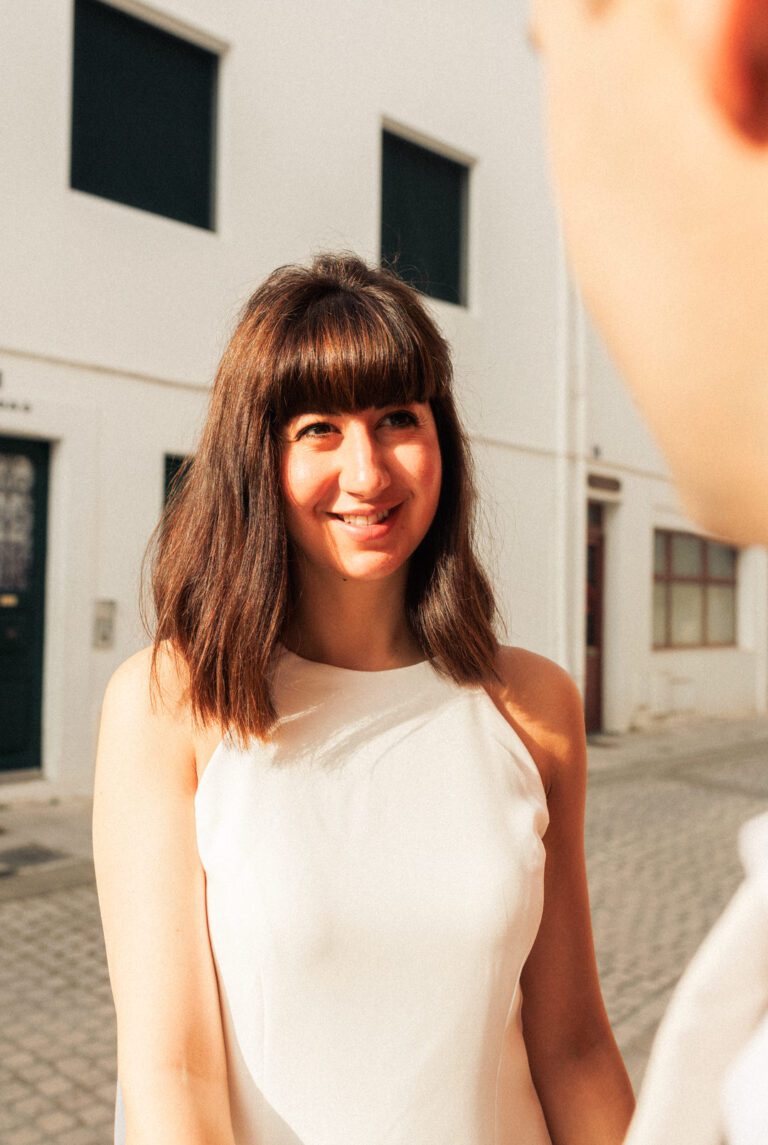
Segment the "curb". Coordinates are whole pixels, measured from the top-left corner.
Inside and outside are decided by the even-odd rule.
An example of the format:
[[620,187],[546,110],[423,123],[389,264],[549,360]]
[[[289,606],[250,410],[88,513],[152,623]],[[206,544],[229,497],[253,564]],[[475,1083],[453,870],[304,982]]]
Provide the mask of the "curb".
[[95,885],[95,877],[93,861],[86,859],[35,868],[21,868],[13,873],[0,878],[0,902],[2,902],[55,892],[59,890],[86,885]]

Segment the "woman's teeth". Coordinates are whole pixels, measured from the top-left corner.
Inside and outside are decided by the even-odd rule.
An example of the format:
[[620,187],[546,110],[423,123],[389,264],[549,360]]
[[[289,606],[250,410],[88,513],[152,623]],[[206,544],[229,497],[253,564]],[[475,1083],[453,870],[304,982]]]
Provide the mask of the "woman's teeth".
[[384,521],[389,515],[390,509],[379,513],[365,516],[361,515],[339,515],[342,520],[349,525],[358,526],[369,526]]

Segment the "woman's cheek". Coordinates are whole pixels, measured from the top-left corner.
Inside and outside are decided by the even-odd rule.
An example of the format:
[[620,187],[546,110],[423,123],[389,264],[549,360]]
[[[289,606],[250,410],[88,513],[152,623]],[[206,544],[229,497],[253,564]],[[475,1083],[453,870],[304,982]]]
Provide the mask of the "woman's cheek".
[[301,508],[311,500],[312,492],[317,484],[317,476],[312,465],[308,464],[306,459],[299,457],[288,457],[284,463],[282,474],[282,487],[284,496],[288,504]]
[[426,463],[423,481],[424,486],[430,490],[430,497],[433,512],[435,511],[438,503],[440,493],[442,478],[442,464],[439,452],[434,456],[429,458]]

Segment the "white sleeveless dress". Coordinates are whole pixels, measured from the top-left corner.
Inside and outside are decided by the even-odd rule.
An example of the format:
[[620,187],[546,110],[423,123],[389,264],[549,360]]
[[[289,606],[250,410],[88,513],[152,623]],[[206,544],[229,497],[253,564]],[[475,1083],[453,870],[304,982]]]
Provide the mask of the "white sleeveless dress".
[[239,750],[225,736],[203,774],[195,799],[198,847],[206,875],[208,924],[217,972],[227,1051],[232,1117],[237,1145],[552,1145],[531,1078],[522,1034],[520,973],[538,930],[542,908],[546,800],[537,767],[518,737],[481,687],[461,687],[439,676],[428,662],[376,673],[339,669],[283,651],[274,682],[280,721],[271,742]]
[[532,1081],[521,1031],[519,974],[538,930],[542,907],[546,801],[538,770],[522,743],[482,688],[464,688],[440,677],[428,662],[389,671],[358,672],[316,663],[284,651],[275,677],[276,700],[281,719],[272,741],[239,751],[226,738],[215,751],[195,795],[198,845],[207,880],[208,921],[224,1018],[234,1128],[237,1145],[551,1145]]

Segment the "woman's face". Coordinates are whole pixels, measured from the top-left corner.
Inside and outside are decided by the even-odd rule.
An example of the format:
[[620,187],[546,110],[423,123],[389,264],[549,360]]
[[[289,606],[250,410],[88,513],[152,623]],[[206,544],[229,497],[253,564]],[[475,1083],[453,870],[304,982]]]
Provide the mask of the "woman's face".
[[284,425],[282,435],[281,481],[289,536],[311,567],[335,573],[344,580],[372,581],[387,577],[402,567],[427,533],[437,507],[441,484],[441,456],[434,418],[429,403],[414,403],[403,406],[395,405],[338,414],[319,411],[299,414]]

